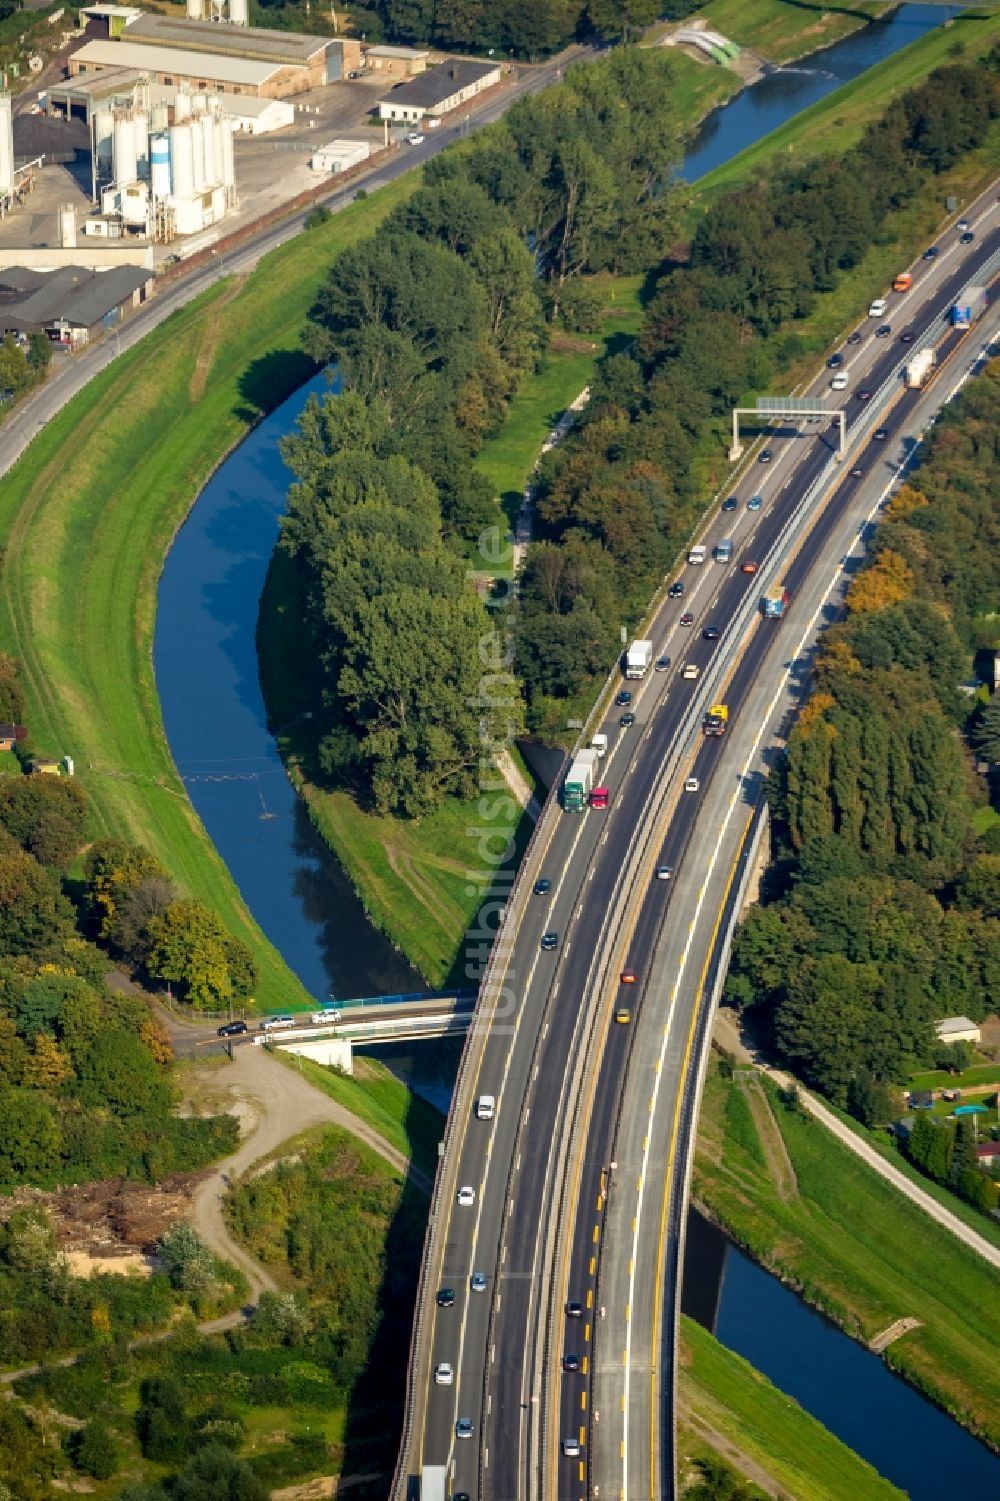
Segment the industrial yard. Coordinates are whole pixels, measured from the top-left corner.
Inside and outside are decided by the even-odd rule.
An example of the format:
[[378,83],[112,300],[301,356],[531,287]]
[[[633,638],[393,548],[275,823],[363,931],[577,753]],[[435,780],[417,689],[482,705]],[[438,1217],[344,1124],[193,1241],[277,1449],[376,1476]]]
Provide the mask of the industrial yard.
[[[358,41],[249,27],[244,0],[188,0],[186,18],[155,15],[126,6],[96,4],[80,11],[81,28],[67,37],[51,69],[15,99],[0,94],[0,271],[14,288],[18,273],[132,267],[154,272],[197,253],[363,165],[372,153],[438,124],[440,115],[500,79],[498,70],[409,49],[361,46]],[[76,348],[93,335],[92,325],[43,329],[53,341]],[[416,88],[421,94],[421,108],[404,116],[386,103]],[[96,327],[114,327],[126,305],[112,302]]]

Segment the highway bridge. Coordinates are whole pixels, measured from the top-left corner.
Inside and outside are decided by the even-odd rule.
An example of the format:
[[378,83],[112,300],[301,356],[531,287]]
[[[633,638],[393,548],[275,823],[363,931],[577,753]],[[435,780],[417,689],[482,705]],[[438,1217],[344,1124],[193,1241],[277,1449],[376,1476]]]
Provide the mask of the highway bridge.
[[[498,938],[462,1061],[432,1205],[416,1312],[396,1498],[667,1498],[674,1493],[674,1368],[687,1179],[713,1004],[724,970],[733,908],[757,838],[761,784],[807,682],[810,644],[840,605],[846,568],[934,410],[982,350],[987,324],[962,335],[943,316],[962,290],[1000,265],[995,189],[973,206],[970,242],[952,226],[939,240],[937,255],[916,263],[912,292],[890,299],[888,336],[867,319],[843,351],[849,389],[834,397],[849,414],[848,458],[837,465],[835,424],[809,422],[775,433],[734,484],[736,510],[711,519],[702,540],[736,539],[732,564],[683,568],[684,599],[660,596],[646,632],[673,665],[641,682],[633,727],[620,729],[607,692],[593,724],[610,735],[601,777],[611,790],[609,810],[567,815],[550,798],[530,844]],[[908,352],[933,342],[940,367],[926,391],[907,391],[900,373]],[[760,617],[761,590],[780,581],[792,599],[781,622]],[[729,704],[729,727],[722,738],[700,736],[701,715],[719,697]],[[497,1101],[492,1119],[479,1119],[474,1105],[485,1094]],[[827,394],[831,372],[823,370],[804,394]],[[697,680],[681,678],[681,663],[697,664]],[[555,950],[540,947],[549,932],[559,934]]]

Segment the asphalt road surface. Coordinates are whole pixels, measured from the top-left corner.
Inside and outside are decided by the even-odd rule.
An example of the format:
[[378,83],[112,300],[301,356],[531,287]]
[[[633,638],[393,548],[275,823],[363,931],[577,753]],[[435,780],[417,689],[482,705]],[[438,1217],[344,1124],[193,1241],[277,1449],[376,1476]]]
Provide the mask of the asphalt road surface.
[[[516,912],[504,979],[511,1002],[486,1035],[471,1097],[491,1093],[499,1102],[494,1121],[480,1122],[460,1095],[467,1117],[442,1178],[447,1194],[431,1246],[423,1358],[414,1391],[414,1439],[406,1464],[412,1495],[421,1467],[447,1466],[452,1493],[507,1501],[533,1494],[620,1495],[626,1455],[628,1496],[671,1494],[673,1463],[670,1414],[679,1203],[662,1194],[694,1120],[681,1085],[698,1040],[691,1031],[732,862],[721,832],[716,834],[711,890],[702,869],[715,832],[704,821],[718,767],[729,752],[747,699],[774,693],[775,630],[787,633],[792,622],[762,621],[730,640],[729,623],[761,583],[742,563],[764,563],[784,525],[837,446],[837,434],[825,421],[787,429],[768,441],[772,462],[750,464],[736,489],[737,509],[713,521],[705,541],[735,538],[732,564],[684,568],[685,598],[664,603],[653,629],[654,653],[672,657],[671,670],[647,675],[630,707],[638,722],[626,730],[608,718],[609,752],[599,778],[611,791],[609,811],[548,817],[522,879],[548,876],[553,889]],[[941,314],[1000,246],[992,193],[975,209],[976,239],[962,247],[953,229],[941,236],[939,257],[917,263],[913,291],[890,301],[888,338],[874,336],[879,320],[865,320],[861,341],[844,349],[849,388],[829,401],[843,403],[851,431],[865,416],[858,388],[877,393],[912,348],[934,341],[943,360],[961,336],[946,331]],[[783,575],[794,601],[871,485],[893,478],[888,454],[924,396],[895,379],[884,440],[864,439],[844,474]],[[724,693],[731,717],[726,737],[696,741],[694,752],[681,758],[678,736],[708,668],[722,658],[734,668]],[[760,775],[714,795],[713,816],[732,808],[726,828],[742,839]],[[657,1110],[658,1173],[629,1178],[631,1160],[650,1166],[651,1115]],[[684,661],[699,665],[699,680],[684,681],[677,670]],[[435,1383],[432,1372],[444,1363],[453,1369],[449,1384]],[[449,1307],[433,1304],[439,1286],[454,1291]],[[595,1340],[598,1364],[618,1382],[615,1392],[594,1369]],[[546,931],[560,935],[555,952],[539,948]],[[812,389],[827,395],[832,372],[823,371]],[[474,1272],[486,1274],[486,1292],[471,1291]],[[653,874],[660,862],[674,867],[669,882]],[[620,1277],[643,1310],[619,1296]],[[582,1317],[566,1317],[566,1301],[579,1301]],[[469,1439],[456,1436],[462,1418],[473,1426]],[[580,1446],[581,1454],[561,1454],[564,1439]],[[636,970],[636,985],[620,983],[625,968]],[[702,638],[708,625],[719,626],[721,640]],[[698,792],[681,790],[690,775],[698,779]],[[472,1204],[458,1202],[462,1187],[472,1189]],[[746,507],[755,493],[763,496],[760,511]]]

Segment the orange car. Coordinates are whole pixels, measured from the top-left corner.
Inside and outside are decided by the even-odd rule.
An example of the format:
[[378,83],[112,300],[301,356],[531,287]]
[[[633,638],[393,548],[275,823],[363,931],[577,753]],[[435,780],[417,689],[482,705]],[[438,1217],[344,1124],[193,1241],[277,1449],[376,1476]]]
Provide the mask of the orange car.
[[637,981],[637,977],[635,971],[631,969],[624,969],[621,974],[621,983],[624,985],[634,985]]
[[741,568],[742,573],[752,575],[756,573],[759,565],[755,560],[747,560],[742,563]]

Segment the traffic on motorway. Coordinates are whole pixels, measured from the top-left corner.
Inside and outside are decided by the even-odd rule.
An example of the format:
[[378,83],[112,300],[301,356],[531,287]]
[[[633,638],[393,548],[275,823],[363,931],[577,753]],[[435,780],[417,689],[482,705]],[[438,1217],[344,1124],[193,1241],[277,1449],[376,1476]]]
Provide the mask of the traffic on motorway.
[[[591,1495],[593,1455],[604,1432],[617,1458],[621,1424],[595,1414],[592,1397],[594,1343],[604,1315],[601,1260],[609,1192],[613,1194],[619,1109],[637,1020],[646,1006],[669,1012],[669,1000],[645,984],[680,876],[699,853],[695,832],[700,805],[726,747],[727,736],[780,620],[760,616],[748,639],[728,629],[743,604],[761,591],[757,578],[791,514],[836,450],[838,424],[818,421],[774,432],[726,497],[702,544],[733,543],[725,562],[690,562],[673,582],[649,632],[655,663],[600,724],[599,787],[607,796],[579,818],[567,813],[548,819],[524,872],[532,888],[506,936],[503,990],[510,1002],[483,1039],[472,1099],[493,1101],[488,1118],[470,1109],[442,1175],[441,1229],[431,1239],[424,1364],[411,1375],[420,1386],[419,1429],[406,1469],[425,1480],[420,1495],[514,1498],[533,1494],[539,1474],[553,1472],[561,1496]],[[890,478],[885,439],[900,428],[922,393],[905,385],[897,371],[910,350],[933,344],[942,362],[964,334],[944,319],[1000,246],[992,198],[965,229],[952,228],[910,272],[911,282],[854,330],[811,389],[845,410],[851,455],[835,491],[780,580],[782,593],[792,599],[835,520],[876,465]],[[722,728],[698,736],[691,752],[677,740],[718,652],[732,671],[720,701]],[[872,398],[891,380],[894,396],[880,427],[857,437]],[[641,814],[656,807],[662,838],[640,837]],[[633,1358],[662,1367],[661,1352],[645,1349]],[[673,1462],[666,1443],[659,1448],[665,1471]],[[660,1337],[673,1340],[665,1318]]]

